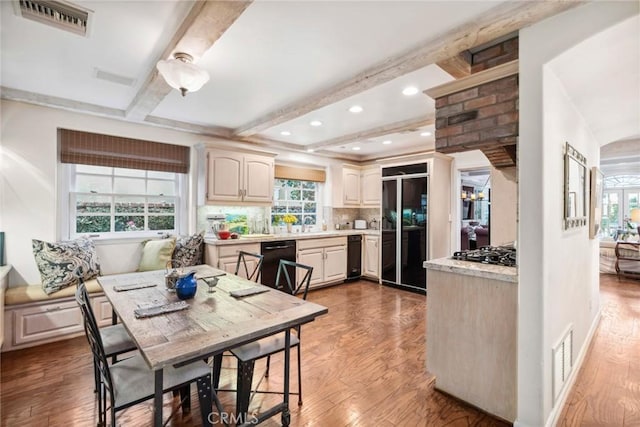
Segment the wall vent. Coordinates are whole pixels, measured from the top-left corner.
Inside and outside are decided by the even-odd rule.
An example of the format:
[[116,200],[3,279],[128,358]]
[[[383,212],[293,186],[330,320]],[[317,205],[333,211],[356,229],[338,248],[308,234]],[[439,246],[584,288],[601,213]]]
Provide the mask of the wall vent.
[[125,76],[120,75],[99,69],[95,67],[95,77],[99,79],[122,85],[128,86],[132,86],[136,83],[136,79]]
[[89,33],[91,18],[93,11],[63,0],[53,0],[49,1],[41,0],[14,0],[14,9],[19,16],[79,35],[87,37]]
[[563,336],[561,340],[553,349],[553,366],[552,381],[554,402],[556,402],[568,379],[573,367],[573,344],[572,340],[573,336],[572,325],[567,332]]

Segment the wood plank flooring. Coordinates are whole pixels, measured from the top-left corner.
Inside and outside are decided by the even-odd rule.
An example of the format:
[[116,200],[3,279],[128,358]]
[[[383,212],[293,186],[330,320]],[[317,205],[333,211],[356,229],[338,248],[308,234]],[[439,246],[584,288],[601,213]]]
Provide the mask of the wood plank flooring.
[[[504,426],[508,425],[435,390],[432,377],[425,369],[425,297],[363,281],[312,291],[308,299],[329,307],[329,314],[303,327],[303,406],[297,407],[297,396],[291,396],[292,426]],[[562,416],[561,426],[639,425],[638,407],[640,388],[639,338],[640,284],[636,281],[618,282],[602,276],[603,320],[583,369]],[[98,421],[93,390],[92,366],[86,339],[80,338],[2,354],[0,385],[0,426],[93,426]],[[146,426],[151,424],[152,407],[149,401],[118,413],[118,426]],[[192,393],[192,413],[184,415],[180,412],[169,422],[170,426],[201,426],[196,394]],[[282,358],[276,357],[272,362],[271,376],[262,381],[260,389],[279,390],[282,383]],[[235,382],[234,358],[225,357],[221,387],[232,387]],[[279,398],[275,395],[257,394],[252,401],[251,411],[266,409]],[[234,411],[235,393],[220,392],[226,410]],[[164,414],[169,414],[179,403],[166,394]],[[296,364],[292,361],[292,391],[296,388]],[[271,426],[281,425],[278,416],[262,425]],[[262,371],[263,362],[258,362],[255,372]],[[607,391],[608,383],[615,383],[614,391]]]
[[600,275],[601,320],[576,381],[569,395],[557,425],[561,427],[574,426],[606,426],[635,427],[640,426],[640,280],[618,280],[615,275]]

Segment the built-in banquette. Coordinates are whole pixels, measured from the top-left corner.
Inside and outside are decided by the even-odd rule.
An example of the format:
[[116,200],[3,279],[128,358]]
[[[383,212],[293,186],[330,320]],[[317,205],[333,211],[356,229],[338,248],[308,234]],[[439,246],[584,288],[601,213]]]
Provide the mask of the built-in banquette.
[[[2,351],[24,348],[81,335],[84,331],[81,314],[74,297],[76,289],[74,284],[49,294],[45,292],[41,284],[8,287],[4,292],[3,339]],[[178,250],[175,239],[162,239],[164,248],[160,248],[160,253],[150,249],[150,245],[142,243],[140,239],[114,239],[106,241],[95,240],[95,252],[100,265],[100,271],[102,275],[136,272],[141,268],[154,268],[164,264],[174,256],[174,250]],[[95,278],[85,281],[93,309],[100,326],[112,323],[112,308]],[[199,237],[200,259],[202,259],[202,235],[196,235],[178,239],[178,242],[198,244]]]

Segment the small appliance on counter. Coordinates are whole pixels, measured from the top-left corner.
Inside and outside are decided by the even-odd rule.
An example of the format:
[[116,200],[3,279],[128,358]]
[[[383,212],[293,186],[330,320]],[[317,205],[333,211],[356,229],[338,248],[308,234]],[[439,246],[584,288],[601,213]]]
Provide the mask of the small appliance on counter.
[[361,229],[365,229],[367,228],[367,224],[366,220],[355,220],[354,223],[354,229],[361,230]]
[[207,216],[206,218],[208,225],[206,233],[207,237],[212,238],[218,238],[218,232],[227,229],[226,218],[226,214],[212,214]]

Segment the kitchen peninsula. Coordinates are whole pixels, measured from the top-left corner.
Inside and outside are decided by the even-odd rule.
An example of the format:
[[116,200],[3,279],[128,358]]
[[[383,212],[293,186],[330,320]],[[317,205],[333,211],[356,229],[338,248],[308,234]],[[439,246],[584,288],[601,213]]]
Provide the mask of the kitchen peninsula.
[[461,399],[491,414],[511,422],[516,419],[517,399],[517,367],[516,363],[517,343],[517,268],[444,258],[425,261],[423,265],[427,270],[428,289],[427,306],[427,370],[436,377],[436,388]]

